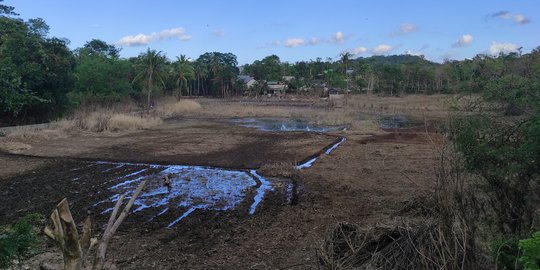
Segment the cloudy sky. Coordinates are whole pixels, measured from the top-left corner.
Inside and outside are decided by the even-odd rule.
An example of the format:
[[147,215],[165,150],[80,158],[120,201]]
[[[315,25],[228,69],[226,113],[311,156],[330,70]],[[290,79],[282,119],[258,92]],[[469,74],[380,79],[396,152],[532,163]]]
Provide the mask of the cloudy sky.
[[196,59],[202,53],[214,51],[231,52],[237,55],[240,64],[248,63],[272,54],[278,55],[282,60],[291,62],[314,59],[318,57],[337,59],[340,53],[347,51],[357,56],[404,54],[421,54],[434,61],[441,62],[446,58],[453,59],[468,58],[480,53],[493,54],[515,51],[522,47],[522,52],[529,52],[540,45],[540,0],[408,0],[382,1],[340,0],[327,1],[305,0],[240,1],[200,0],[195,1],[123,0],[110,1],[100,0],[88,1],[58,0],[5,0],[4,4],[14,6],[23,19],[41,17],[50,25],[52,36],[69,38],[74,49],[95,38],[123,47],[121,55],[125,57],[135,56],[149,48],[163,51],[170,58],[183,54]]

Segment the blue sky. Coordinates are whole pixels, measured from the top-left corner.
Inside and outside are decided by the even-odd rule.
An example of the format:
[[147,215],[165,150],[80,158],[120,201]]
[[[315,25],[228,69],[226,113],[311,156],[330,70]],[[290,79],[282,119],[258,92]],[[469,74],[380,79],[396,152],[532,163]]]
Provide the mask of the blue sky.
[[278,55],[282,61],[291,62],[314,59],[318,57],[337,59],[342,52],[349,51],[357,57],[367,57],[371,55],[422,54],[431,60],[439,62],[446,58],[455,59],[469,58],[481,53],[495,54],[502,51],[509,52],[521,47],[523,52],[528,52],[540,45],[540,0],[470,0],[438,1],[434,0],[388,1],[335,0],[331,1],[283,0],[261,1],[221,1],[217,0],[175,1],[142,0],[138,1],[112,0],[79,1],[57,0],[5,0],[4,4],[14,6],[23,19],[41,17],[50,25],[50,36],[69,38],[73,49],[94,38],[122,47],[121,56],[126,57],[135,56],[149,48],[163,51],[170,58],[183,54],[196,59],[202,53],[214,51],[235,53],[240,64],[249,63],[272,54]]

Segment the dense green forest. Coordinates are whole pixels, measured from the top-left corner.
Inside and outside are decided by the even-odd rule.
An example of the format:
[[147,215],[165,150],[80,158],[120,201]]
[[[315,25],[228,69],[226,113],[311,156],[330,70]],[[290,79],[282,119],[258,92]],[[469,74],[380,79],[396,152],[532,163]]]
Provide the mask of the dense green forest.
[[[129,99],[139,100],[143,104],[148,104],[155,95],[173,95],[179,97],[185,95],[227,97],[245,94],[256,94],[265,90],[265,81],[279,81],[285,76],[295,77],[288,82],[290,91],[311,91],[317,84],[342,89],[347,89],[354,93],[372,93],[384,95],[452,93],[465,92],[481,93],[488,89],[499,89],[507,94],[505,89],[521,89],[537,87],[540,74],[540,47],[527,54],[513,53],[495,56],[481,55],[462,61],[448,60],[441,64],[429,61],[423,57],[410,55],[376,56],[353,59],[351,53],[343,53],[339,59],[318,59],[293,63],[283,62],[275,54],[239,67],[236,56],[231,53],[207,52],[192,60],[184,55],[171,60],[161,52],[150,49],[136,57],[120,58],[120,48],[97,39],[90,40],[83,47],[69,50],[69,40],[48,36],[49,27],[43,19],[32,19],[25,21],[19,18],[12,7],[0,4],[0,121],[1,125],[42,122],[57,118],[70,109],[89,102],[114,102]],[[261,82],[249,89],[237,79],[238,74],[250,75]]]

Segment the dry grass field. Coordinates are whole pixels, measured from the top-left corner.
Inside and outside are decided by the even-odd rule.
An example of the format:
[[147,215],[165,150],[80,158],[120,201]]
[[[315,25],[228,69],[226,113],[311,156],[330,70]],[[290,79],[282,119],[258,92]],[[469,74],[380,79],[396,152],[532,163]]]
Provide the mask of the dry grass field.
[[[103,187],[104,181],[117,181],[119,176],[137,172],[122,168],[121,162],[130,162],[134,168],[145,164],[178,165],[199,165],[205,168],[221,168],[244,171],[254,170],[272,183],[273,189],[269,190],[253,215],[248,214],[249,203],[247,198],[229,211],[197,210],[171,228],[150,221],[143,211],[130,215],[111,244],[108,263],[118,269],[317,269],[317,252],[328,230],[340,222],[353,223],[365,228],[376,225],[393,225],[416,221],[420,218],[413,206],[416,201],[432,197],[437,148],[444,139],[437,131],[436,125],[447,117],[451,96],[424,96],[386,97],[354,95],[347,98],[346,104],[340,108],[328,107],[328,102],[319,98],[293,97],[282,99],[195,99],[158,101],[155,110],[141,113],[131,109],[120,110],[102,108],[79,113],[58,123],[55,128],[33,132],[19,132],[0,138],[0,160],[3,167],[0,171],[0,189],[5,191],[0,201],[0,222],[4,223],[27,213],[37,212],[47,216],[61,198],[66,197],[71,201],[75,219],[80,221],[90,212],[97,221],[94,230],[99,232],[106,219],[93,205],[114,191]],[[238,119],[273,119],[277,121],[299,119],[317,125],[336,127],[325,132],[262,130],[236,124]],[[428,125],[412,128],[380,128],[380,117],[399,115]],[[60,258],[49,255],[56,249],[48,243],[43,254],[29,264],[44,259],[57,264]],[[312,157],[317,158],[311,166],[300,170],[294,167]],[[343,138],[343,142],[333,149],[332,144]],[[115,168],[100,162],[116,162]],[[246,198],[255,195],[249,192]]]

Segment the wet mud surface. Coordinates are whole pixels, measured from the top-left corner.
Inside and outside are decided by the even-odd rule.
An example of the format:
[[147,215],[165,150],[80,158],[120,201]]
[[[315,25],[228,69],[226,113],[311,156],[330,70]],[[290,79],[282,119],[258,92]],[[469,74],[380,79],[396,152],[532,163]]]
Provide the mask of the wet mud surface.
[[[63,197],[68,198],[75,220],[81,220],[89,214],[101,224],[105,222],[120,194],[124,194],[127,201],[143,179],[147,181],[146,187],[134,204],[132,213],[126,223],[121,226],[125,229],[155,229],[175,226],[184,218],[193,213],[215,215],[228,211],[234,212],[237,216],[247,218],[259,211],[261,203],[266,200],[266,196],[272,193],[279,194],[278,204],[285,204],[290,192],[286,190],[290,182],[286,180],[269,180],[257,174],[256,170],[234,170],[196,166],[169,165],[84,161],[69,159],[56,159],[47,161],[52,164],[33,172],[18,175],[0,182],[0,195],[2,199],[0,206],[0,224],[6,224],[24,214],[36,212],[47,215]],[[164,175],[169,176],[172,184],[170,189],[164,186]]]
[[[338,220],[368,224],[391,220],[407,201],[430,190],[433,162],[432,144],[440,140],[439,135],[405,130],[371,135],[349,133],[343,134],[300,131],[288,132],[259,131],[255,128],[204,122],[183,121],[163,128],[112,138],[66,138],[36,146],[26,153],[35,157],[0,154],[0,160],[17,160],[16,164],[43,164],[28,170],[0,177],[0,224],[6,224],[27,213],[40,213],[47,216],[61,199],[68,198],[75,220],[82,222],[87,215],[94,217],[94,231],[101,232],[118,193],[129,197],[140,181],[147,180],[147,187],[133,208],[134,212],[124,221],[110,247],[111,259],[119,269],[316,269],[316,248],[327,228]],[[301,167],[294,179],[268,178],[255,170],[267,162],[284,161]],[[171,177],[171,190],[162,184],[165,174]]]

